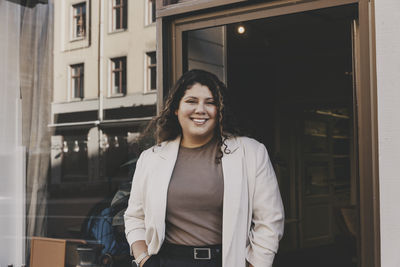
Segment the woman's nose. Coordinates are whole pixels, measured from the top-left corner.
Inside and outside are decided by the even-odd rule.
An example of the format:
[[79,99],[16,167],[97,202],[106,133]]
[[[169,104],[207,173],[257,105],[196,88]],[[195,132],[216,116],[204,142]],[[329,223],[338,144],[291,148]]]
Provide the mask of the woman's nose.
[[205,108],[204,103],[198,103],[196,106],[195,113],[205,113]]

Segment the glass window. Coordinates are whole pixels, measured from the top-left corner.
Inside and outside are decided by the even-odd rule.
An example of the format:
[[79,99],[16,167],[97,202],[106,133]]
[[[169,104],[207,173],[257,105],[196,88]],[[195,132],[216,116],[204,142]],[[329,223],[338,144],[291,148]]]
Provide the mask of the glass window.
[[73,38],[78,38],[85,37],[86,35],[86,3],[81,3],[73,5]]
[[147,77],[147,82],[146,91],[155,91],[156,89],[156,52],[154,51],[155,52],[150,52],[146,53],[146,59]]
[[156,1],[154,0],[147,0],[147,24],[151,24],[156,22]]
[[[144,94],[147,74],[144,60],[147,51],[155,51],[156,41],[155,27],[145,27],[144,17],[147,12],[147,1],[128,10],[128,0],[89,1],[85,0],[66,0],[28,7],[34,16],[1,16],[5,25],[10,25],[10,29],[3,38],[10,49],[6,48],[7,62],[16,62],[33,68],[21,68],[18,64],[5,69],[5,78],[13,81],[19,77],[18,86],[12,90],[13,96],[6,102],[19,104],[23,98],[30,100],[18,108],[6,107],[12,112],[21,112],[21,116],[9,113],[10,121],[15,122],[2,128],[13,130],[13,140],[21,140],[26,150],[16,143],[20,167],[10,166],[15,175],[10,176],[9,182],[19,182],[11,186],[13,191],[18,184],[19,195],[11,197],[9,202],[16,203],[21,210],[17,212],[12,205],[8,210],[20,214],[27,213],[26,221],[22,221],[21,217],[12,215],[11,226],[17,223],[19,234],[11,233],[23,248],[27,239],[26,253],[19,250],[18,257],[28,259],[27,266],[76,266],[84,262],[89,266],[117,266],[131,266],[130,250],[124,232],[123,214],[126,207],[136,162],[141,151],[153,145],[154,141],[150,135],[144,141],[138,138],[156,112],[157,94]],[[99,26],[103,23],[98,10],[103,10],[108,19],[106,32],[116,30],[115,34],[105,35],[106,45],[98,46],[93,42],[102,38]],[[128,16],[135,28],[135,34],[117,33],[127,27]],[[58,262],[49,262],[49,257],[40,257],[49,250],[45,248],[49,246],[57,250],[52,257]],[[23,6],[11,4],[12,9],[6,10],[4,14],[19,14]],[[131,77],[128,88],[127,59],[139,55],[139,60],[129,60]],[[26,263],[0,259],[18,267]],[[155,65],[155,52],[149,59],[149,68]],[[121,195],[126,196],[116,204],[111,200]],[[54,242],[67,245],[58,251]],[[20,196],[27,200],[27,204],[16,201]],[[144,16],[130,16],[128,12],[136,12]],[[155,74],[150,85],[155,88]],[[57,44],[65,38],[67,43]],[[21,49],[15,49],[17,45],[21,45]],[[89,17],[92,11],[95,16]],[[18,23],[7,23],[14,20]]]
[[84,96],[84,64],[74,64],[76,65],[71,65],[71,98],[74,99],[78,98],[82,99]]
[[128,17],[127,8],[127,0],[112,0],[112,29],[113,31],[117,30],[126,29],[127,27],[127,15]]
[[126,78],[126,57],[118,57],[120,58],[115,58],[111,59],[111,95],[122,95],[126,94],[126,89],[127,85]]

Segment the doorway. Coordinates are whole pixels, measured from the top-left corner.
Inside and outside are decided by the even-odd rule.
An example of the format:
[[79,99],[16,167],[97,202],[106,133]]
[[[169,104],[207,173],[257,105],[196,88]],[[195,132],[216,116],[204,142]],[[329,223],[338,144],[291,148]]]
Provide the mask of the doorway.
[[354,44],[354,22],[357,18],[357,6],[349,5],[261,19],[251,20],[182,32],[182,71],[195,68],[205,69],[214,73],[227,83],[239,123],[245,132],[266,145],[276,172],[285,208],[285,232],[274,266],[359,266],[358,254],[359,213],[358,190],[355,114]]

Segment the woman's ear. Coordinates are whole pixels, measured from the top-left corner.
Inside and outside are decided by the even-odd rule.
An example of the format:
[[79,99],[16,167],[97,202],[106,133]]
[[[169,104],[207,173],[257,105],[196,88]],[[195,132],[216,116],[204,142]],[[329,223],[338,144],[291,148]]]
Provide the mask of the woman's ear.
[[175,110],[174,113],[177,117],[178,114],[178,110]]

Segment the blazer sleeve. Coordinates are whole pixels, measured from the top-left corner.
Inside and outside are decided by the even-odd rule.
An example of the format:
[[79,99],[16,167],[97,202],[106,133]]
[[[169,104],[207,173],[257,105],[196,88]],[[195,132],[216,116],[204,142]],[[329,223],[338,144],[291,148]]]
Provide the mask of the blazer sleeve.
[[257,152],[255,156],[256,160],[255,182],[252,203],[252,221],[249,234],[249,239],[250,243],[247,247],[247,261],[251,263],[254,267],[272,267],[275,254],[277,253],[279,242],[283,234],[284,224],[284,211],[281,197],[275,173],[266,149],[264,145],[258,144]]
[[145,240],[145,223],[144,221],[145,217],[143,205],[143,181],[145,177],[144,166],[144,157],[145,151],[140,156],[137,162],[135,172],[133,178],[130,196],[127,208],[124,215],[125,231],[126,237],[128,242],[131,247],[134,242],[140,240]]

